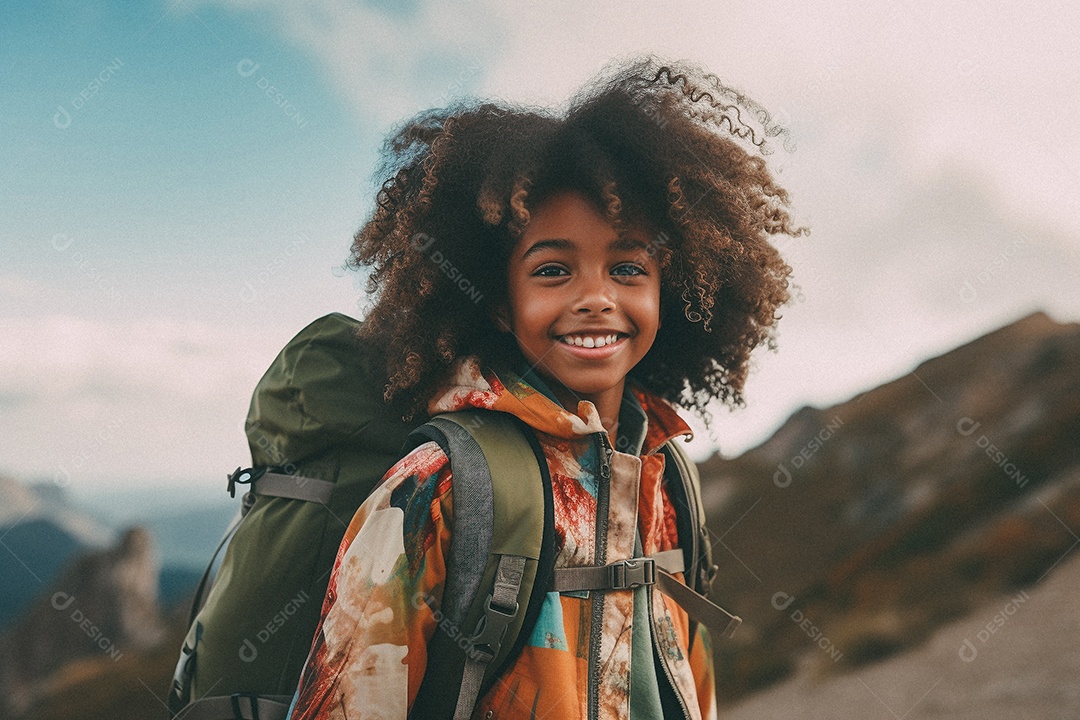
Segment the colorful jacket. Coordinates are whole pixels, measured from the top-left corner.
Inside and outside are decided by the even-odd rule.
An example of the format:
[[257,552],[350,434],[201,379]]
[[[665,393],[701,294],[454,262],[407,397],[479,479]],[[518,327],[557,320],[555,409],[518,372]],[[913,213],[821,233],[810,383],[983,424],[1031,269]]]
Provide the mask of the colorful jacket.
[[[449,460],[435,442],[418,447],[395,465],[356,514],[346,532],[333,569],[319,627],[294,702],[292,720],[328,720],[332,718],[406,718],[426,670],[427,644],[437,627],[436,614],[446,575],[445,559],[454,522],[469,522],[467,513],[455,518]],[[664,708],[679,707],[692,720],[716,718],[712,654],[707,630],[698,624],[693,644],[686,612],[652,585],[629,591],[549,593],[524,648],[478,703],[475,718],[643,719],[664,717]],[[549,465],[554,491],[556,567],[598,565],[678,547],[675,511],[662,482],[665,457],[657,451],[668,439],[692,434],[670,404],[628,383],[623,396],[616,447],[612,449],[593,403],[582,401],[574,413],[562,408],[536,373],[482,372],[472,357],[456,364],[450,384],[428,405],[431,414],[478,407],[512,413],[534,429]],[[598,552],[598,491],[604,464],[610,475],[609,509],[602,528],[607,546]],[[610,453],[610,463],[601,463],[601,453]],[[590,675],[599,679],[591,689]]]

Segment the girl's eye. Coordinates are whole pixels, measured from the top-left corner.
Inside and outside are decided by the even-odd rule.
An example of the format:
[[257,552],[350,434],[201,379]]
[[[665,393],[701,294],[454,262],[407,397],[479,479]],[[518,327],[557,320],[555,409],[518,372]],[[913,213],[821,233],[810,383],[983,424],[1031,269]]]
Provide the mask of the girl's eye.
[[623,263],[614,267],[611,271],[612,275],[619,275],[628,276],[643,275],[647,274],[643,267],[635,263]]
[[545,277],[558,277],[567,274],[564,268],[556,265],[545,265],[533,272],[534,276]]

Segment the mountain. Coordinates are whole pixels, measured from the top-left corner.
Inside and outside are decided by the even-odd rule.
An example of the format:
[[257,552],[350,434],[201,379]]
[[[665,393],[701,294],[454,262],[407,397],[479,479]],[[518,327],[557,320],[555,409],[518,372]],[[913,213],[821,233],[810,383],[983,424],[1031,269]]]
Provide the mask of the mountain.
[[232,517],[238,511],[240,499],[228,496],[223,479],[217,487],[208,488],[205,483],[178,485],[174,487],[134,487],[118,490],[85,493],[74,500],[81,511],[106,526],[115,530],[138,524],[151,530],[157,541],[163,567],[175,567],[201,571]]
[[49,695],[53,675],[71,663],[90,658],[106,658],[114,662],[126,655],[143,653],[156,646],[163,637],[164,627],[158,604],[158,564],[151,535],[144,528],[129,529],[114,547],[82,554],[31,605],[18,621],[0,637],[0,717],[18,716],[43,696]]
[[24,485],[8,477],[0,476],[0,542],[5,550],[0,553],[0,584],[5,590],[0,599],[0,630],[21,613],[32,599],[83,549],[106,547],[115,538],[113,531],[72,508],[65,490],[57,485]]
[[160,589],[162,602],[166,605],[185,601],[196,584],[217,543],[237,508],[237,502],[223,493],[201,493],[186,488],[169,491],[143,488],[73,498],[64,488],[51,482],[28,485],[0,475],[0,543],[6,551],[0,552],[0,585],[5,591],[0,597],[0,631],[21,614],[31,600],[55,579],[56,575],[81,552],[109,547],[127,527],[136,524],[145,527],[153,534],[161,559]]
[[909,374],[827,409],[801,408],[763,444],[734,459],[714,457],[700,467],[708,488],[707,510],[718,571],[713,594],[745,620],[732,642],[716,643],[718,675],[728,678],[723,691],[728,701],[789,676],[808,657],[820,672],[838,672],[885,658],[919,644],[947,621],[967,616],[999,596],[1033,586],[1076,545],[1080,513],[1080,325],[1058,323],[1038,312],[919,365]]
[[115,532],[89,515],[75,508],[66,489],[54,483],[42,483],[25,485],[9,477],[0,475],[0,528],[10,527],[37,519],[46,519],[62,529],[84,547],[103,547],[115,541]]
[[5,589],[0,598],[0,630],[22,613],[33,599],[42,592],[53,579],[84,547],[80,542],[62,527],[50,521],[42,519],[35,519],[9,527],[4,531],[2,541],[5,551],[0,554],[0,584]]

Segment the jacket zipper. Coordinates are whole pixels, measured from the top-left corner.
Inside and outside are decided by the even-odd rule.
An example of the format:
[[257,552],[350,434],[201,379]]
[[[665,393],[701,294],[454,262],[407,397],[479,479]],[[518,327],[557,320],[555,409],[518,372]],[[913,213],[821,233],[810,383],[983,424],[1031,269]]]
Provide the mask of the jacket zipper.
[[[600,460],[600,481],[598,485],[594,565],[606,565],[606,548],[610,493],[611,457],[612,449],[604,431],[598,432],[598,453]],[[591,594],[591,614],[589,660],[588,715],[589,720],[599,720],[599,707],[598,689],[600,678],[600,657],[602,638],[605,592],[594,590]]]
[[654,608],[652,587],[647,588],[649,618],[650,622],[650,633],[653,643],[654,650],[659,658],[669,685],[677,701],[682,712],[682,716],[687,720],[692,720],[686,702],[679,688],[674,679],[674,675],[669,667],[667,658],[659,644],[657,629],[655,623],[656,616]]

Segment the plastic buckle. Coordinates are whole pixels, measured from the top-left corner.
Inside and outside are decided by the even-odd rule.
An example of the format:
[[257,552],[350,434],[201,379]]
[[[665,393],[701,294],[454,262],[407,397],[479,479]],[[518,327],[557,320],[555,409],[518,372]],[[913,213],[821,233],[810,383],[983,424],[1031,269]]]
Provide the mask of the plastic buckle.
[[235,496],[236,484],[248,484],[253,483],[261,477],[268,469],[264,467],[243,469],[239,466],[234,472],[227,476],[228,482],[227,488],[231,498]]
[[492,601],[493,597],[490,593],[485,601],[484,612],[474,636],[469,640],[470,650],[466,652],[474,659],[488,664],[497,655],[507,628],[517,615],[520,604],[515,602],[513,608],[504,610],[493,605]]
[[611,589],[616,590],[630,589],[645,585],[651,585],[655,583],[655,562],[653,558],[634,558],[611,564]]

